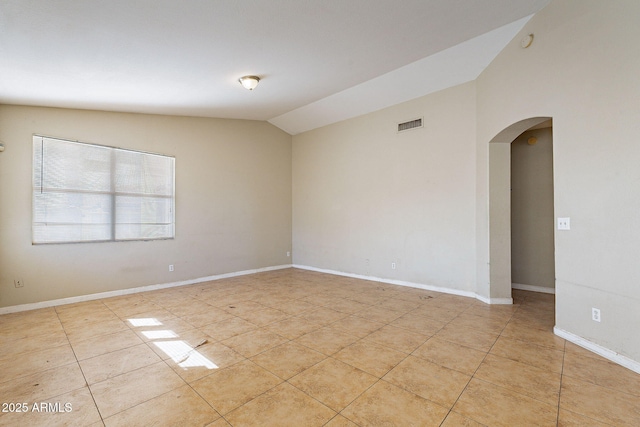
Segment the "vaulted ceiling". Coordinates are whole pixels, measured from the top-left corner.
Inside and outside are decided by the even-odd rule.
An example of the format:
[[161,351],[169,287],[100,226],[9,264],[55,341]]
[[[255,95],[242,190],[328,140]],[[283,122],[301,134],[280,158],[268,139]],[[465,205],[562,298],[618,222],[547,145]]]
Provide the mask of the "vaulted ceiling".
[[[0,103],[228,118],[266,120],[292,134],[349,118],[475,79],[534,13],[544,7],[550,0],[115,0],[1,0],[0,5]],[[236,80],[246,74],[258,75],[262,80],[256,89],[248,92]]]

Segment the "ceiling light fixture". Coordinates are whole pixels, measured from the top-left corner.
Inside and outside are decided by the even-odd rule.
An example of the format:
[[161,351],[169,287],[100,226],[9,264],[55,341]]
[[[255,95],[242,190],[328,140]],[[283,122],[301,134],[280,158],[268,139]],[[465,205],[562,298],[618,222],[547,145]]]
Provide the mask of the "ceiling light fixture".
[[249,90],[253,90],[258,84],[260,80],[260,78],[256,76],[250,75],[246,76],[243,76],[238,80],[243,87]]

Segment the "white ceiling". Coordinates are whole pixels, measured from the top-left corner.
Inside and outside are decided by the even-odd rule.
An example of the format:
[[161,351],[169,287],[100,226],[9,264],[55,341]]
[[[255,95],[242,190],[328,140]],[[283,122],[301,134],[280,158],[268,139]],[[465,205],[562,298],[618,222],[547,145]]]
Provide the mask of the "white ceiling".
[[[106,0],[1,0],[0,5],[0,103],[228,118],[266,120],[293,134],[359,115],[476,78],[532,15],[551,0]],[[249,73],[262,77],[260,84],[252,93],[241,87],[236,79]]]

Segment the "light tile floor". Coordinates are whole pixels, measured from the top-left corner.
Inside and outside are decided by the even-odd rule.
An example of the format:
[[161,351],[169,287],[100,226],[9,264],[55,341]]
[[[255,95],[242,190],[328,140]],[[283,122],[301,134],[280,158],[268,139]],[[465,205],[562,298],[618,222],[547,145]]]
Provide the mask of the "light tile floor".
[[[554,299],[551,295],[514,291],[514,306],[488,306],[474,299],[294,269],[287,269],[194,285],[0,316],[0,425],[155,426],[517,426],[640,426],[640,376],[553,335]],[[195,350],[190,349],[204,339],[208,342]]]

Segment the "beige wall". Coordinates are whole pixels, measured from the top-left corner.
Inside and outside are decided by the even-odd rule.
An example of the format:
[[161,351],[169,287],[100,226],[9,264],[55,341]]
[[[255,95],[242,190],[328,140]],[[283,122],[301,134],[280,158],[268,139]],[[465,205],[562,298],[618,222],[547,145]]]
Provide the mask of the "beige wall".
[[[293,141],[293,230],[294,264],[473,292],[475,288],[475,221],[474,217],[475,171],[474,147],[475,125],[475,85],[471,82],[376,112],[294,136]],[[397,123],[424,116],[424,128],[397,134]],[[390,268],[392,261],[396,263],[397,269]]]
[[490,143],[489,148],[489,185],[490,191],[489,195],[491,202],[489,212],[489,228],[491,235],[489,250],[490,255],[488,263],[490,267],[490,291],[489,295],[480,294],[493,301],[504,303],[512,303],[511,291],[512,287],[511,276],[511,222],[510,208],[511,202],[510,195],[510,168],[500,166],[509,164],[511,143]]
[[[640,56],[636,41],[640,35],[637,19],[640,14],[640,1],[561,0],[553,2],[532,18],[522,31],[500,54],[477,80],[477,142],[478,282],[487,281],[488,270],[481,267],[488,261],[489,229],[486,214],[488,210],[489,142],[501,131],[516,122],[530,117],[545,116],[553,117],[555,217],[571,217],[571,231],[555,232],[557,327],[640,362],[640,339],[636,336],[640,322],[640,264],[637,256],[640,245],[640,185],[640,144],[635,140],[640,131],[640,84]],[[520,47],[520,38],[530,32],[536,34],[532,46],[525,50]],[[601,308],[602,323],[591,321],[591,307]]]
[[[555,287],[553,183],[552,128],[528,130],[511,143],[511,283],[552,289]],[[536,144],[528,144],[529,138],[536,138]]]
[[[12,106],[0,106],[0,138],[6,149],[0,156],[0,307],[156,284],[170,283],[225,273],[289,264],[286,252],[291,250],[291,136],[265,122],[116,113]],[[176,156],[176,239],[164,241],[38,245],[31,245],[31,211],[32,137],[33,133]],[[25,282],[24,288],[15,289],[13,282],[18,277]],[[175,266],[175,272],[168,272],[169,263]]]
[[[636,335],[640,319],[640,214],[640,146],[635,139],[640,132],[640,56],[638,47],[640,4],[637,0],[555,0],[535,16],[476,81],[343,122],[301,134],[292,138],[266,123],[225,120],[138,115],[5,106],[0,108],[0,138],[7,147],[0,159],[0,307],[288,263],[286,256],[293,238],[294,264],[474,292],[484,297],[508,300],[510,289],[510,233],[503,230],[510,222],[508,186],[496,189],[510,176],[508,145],[516,136],[490,144],[502,131],[517,122],[535,117],[554,118],[554,217],[571,217],[572,230],[555,233],[557,327],[639,362],[640,342]],[[31,133],[36,133],[176,155],[177,167],[177,239],[170,241],[41,246],[30,245],[31,167]],[[395,123],[424,115],[426,128],[397,135]],[[522,50],[519,38],[530,32],[536,34],[532,46]],[[591,321],[591,307],[601,308],[602,323]],[[24,279],[25,289],[13,289],[13,278]],[[177,265],[174,274],[166,271],[169,263]],[[491,204],[493,191],[502,194]]]
[[[637,249],[640,245],[640,170],[637,166],[640,147],[634,140],[640,129],[640,84],[640,56],[635,42],[640,34],[636,19],[640,14],[640,1],[556,0],[535,16],[476,81],[376,112],[295,136],[293,147],[293,231],[294,263],[323,269],[472,291],[495,302],[508,302],[511,288],[510,209],[510,143],[525,129],[553,117],[555,217],[571,217],[572,229],[554,236],[558,328],[640,362],[640,341],[634,335],[640,320],[640,265],[637,261]],[[425,114],[426,129],[411,134],[395,135],[393,124]],[[519,47],[522,35],[535,33],[534,44],[527,49]],[[602,309],[602,323],[591,321],[591,306]],[[390,262],[397,262],[398,269],[391,271]],[[520,127],[511,138],[501,138]],[[500,194],[490,203],[493,192]]]

